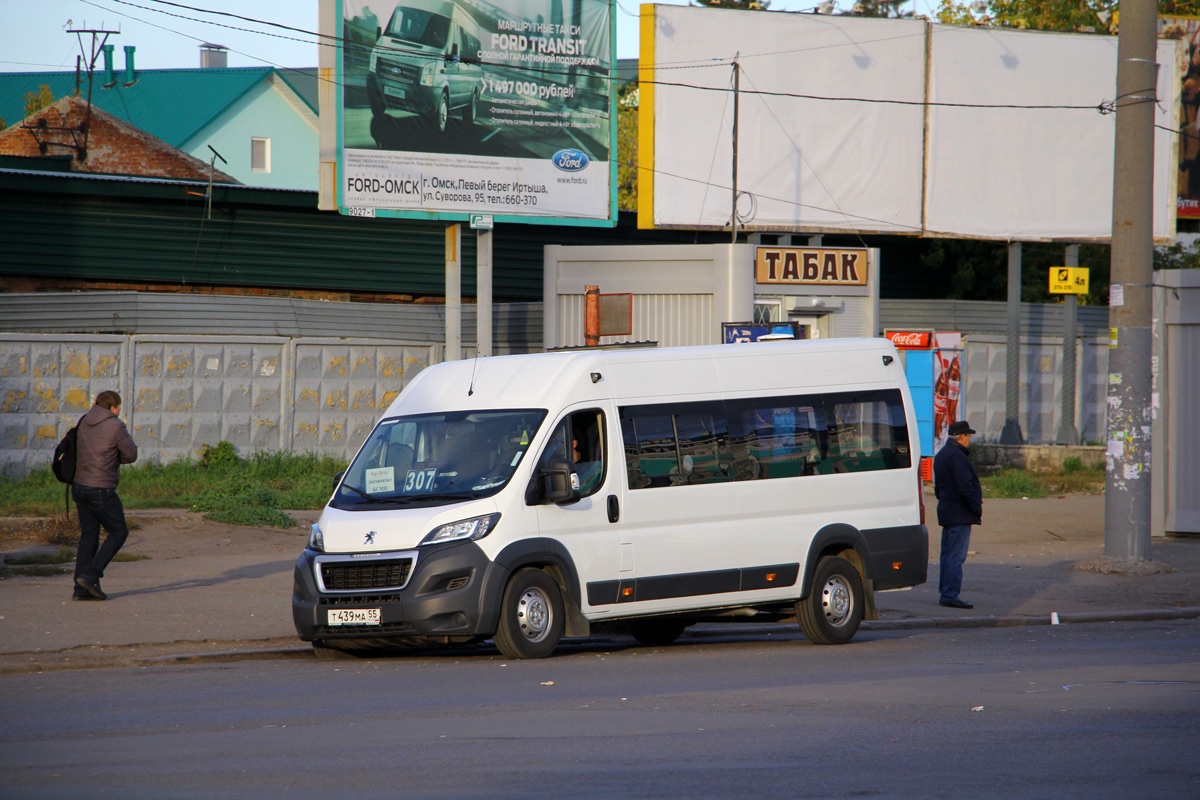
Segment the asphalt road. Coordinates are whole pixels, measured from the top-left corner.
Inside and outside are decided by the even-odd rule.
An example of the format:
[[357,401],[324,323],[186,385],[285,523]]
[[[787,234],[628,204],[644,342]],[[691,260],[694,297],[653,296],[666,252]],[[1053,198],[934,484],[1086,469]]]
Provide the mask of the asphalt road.
[[566,646],[551,660],[508,661],[489,648],[338,661],[314,659],[0,675],[0,796],[5,797],[588,797],[1057,798],[1200,797],[1200,620],[985,629],[868,632],[843,647],[813,647],[796,634],[739,637],[656,648],[608,644]]

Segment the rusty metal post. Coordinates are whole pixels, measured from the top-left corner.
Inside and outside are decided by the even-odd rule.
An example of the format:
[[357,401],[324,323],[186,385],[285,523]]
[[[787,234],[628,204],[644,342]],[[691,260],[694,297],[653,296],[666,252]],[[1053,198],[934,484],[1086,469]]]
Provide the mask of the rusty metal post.
[[585,345],[590,346],[598,346],[600,333],[599,310],[599,288],[595,285],[586,285],[585,290]]

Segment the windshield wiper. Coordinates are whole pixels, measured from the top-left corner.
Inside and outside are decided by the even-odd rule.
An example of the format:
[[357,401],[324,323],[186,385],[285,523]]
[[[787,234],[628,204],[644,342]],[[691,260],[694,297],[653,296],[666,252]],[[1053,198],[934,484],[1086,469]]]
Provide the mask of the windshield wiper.
[[421,495],[421,499],[448,499],[452,500],[461,499],[476,499],[485,495],[481,492],[477,491],[463,491],[459,492],[434,492],[429,494]]

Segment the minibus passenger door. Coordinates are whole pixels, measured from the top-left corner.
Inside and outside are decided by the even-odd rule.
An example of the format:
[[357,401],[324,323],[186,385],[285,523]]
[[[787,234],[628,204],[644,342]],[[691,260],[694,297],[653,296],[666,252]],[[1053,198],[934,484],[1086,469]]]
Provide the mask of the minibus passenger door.
[[608,606],[594,608],[589,605],[587,583],[610,582],[618,578],[621,554],[621,482],[620,462],[613,462],[614,447],[609,412],[593,406],[570,410],[560,419],[539,458],[534,480],[542,481],[546,472],[553,472],[564,462],[574,469],[574,491],[570,500],[555,502],[547,500],[544,486],[532,487],[527,499],[536,505],[541,537],[557,540],[567,549],[579,575],[583,611],[606,611]]

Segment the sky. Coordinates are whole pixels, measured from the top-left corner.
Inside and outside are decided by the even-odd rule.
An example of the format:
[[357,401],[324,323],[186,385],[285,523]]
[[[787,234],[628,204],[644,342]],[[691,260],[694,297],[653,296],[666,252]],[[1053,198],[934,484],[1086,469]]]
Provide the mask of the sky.
[[[80,51],[79,38],[66,30],[89,28],[121,31],[107,39],[115,48],[117,69],[124,67],[123,46],[136,46],[135,65],[142,69],[199,67],[199,44],[214,43],[229,47],[228,63],[231,67],[254,66],[313,67],[317,65],[317,47],[314,37],[231,18],[187,10],[179,5],[212,11],[223,11],[316,32],[318,0],[173,0],[174,6],[155,0],[0,0],[3,30],[0,34],[0,72],[71,70]],[[616,9],[618,58],[638,57],[638,1],[619,0]],[[771,10],[801,11],[814,7],[818,0],[772,0]],[[928,13],[933,0],[915,0],[919,13]],[[661,0],[665,4],[686,5],[689,0]],[[248,28],[255,32],[235,30],[225,26]],[[90,36],[83,36],[85,48],[90,46]]]

